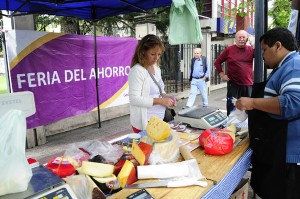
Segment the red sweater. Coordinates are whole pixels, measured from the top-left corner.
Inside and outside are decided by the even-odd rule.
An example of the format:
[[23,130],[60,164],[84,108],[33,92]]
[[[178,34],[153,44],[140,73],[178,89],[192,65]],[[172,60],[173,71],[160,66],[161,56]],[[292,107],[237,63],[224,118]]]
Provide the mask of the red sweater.
[[221,64],[226,61],[227,63],[227,74],[230,80],[239,85],[247,85],[245,86],[253,85],[253,66],[254,50],[251,46],[247,46],[244,48],[239,48],[235,45],[234,45],[227,47],[218,57],[214,63],[215,67],[218,72],[218,73],[223,72]]

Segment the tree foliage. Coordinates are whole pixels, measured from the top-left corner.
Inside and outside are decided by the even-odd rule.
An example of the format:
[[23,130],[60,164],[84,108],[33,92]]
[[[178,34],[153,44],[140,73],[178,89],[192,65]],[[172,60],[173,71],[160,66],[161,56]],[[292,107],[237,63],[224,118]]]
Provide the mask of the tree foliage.
[[271,9],[269,10],[268,14],[271,18],[272,16],[273,21],[270,25],[270,28],[278,26],[287,28],[289,23],[291,8],[291,1],[289,0],[275,0]]
[[[105,36],[117,36],[118,32],[125,31],[129,35],[133,37],[135,36],[135,29],[137,24],[142,23],[153,23],[156,25],[156,29],[163,35],[163,38],[167,39],[167,33],[169,25],[170,6],[166,6],[168,7],[156,8],[151,10],[146,13],[140,13],[136,12],[117,16],[106,17],[106,18],[96,21],[96,28],[98,33]],[[93,34],[93,22],[91,21],[82,20],[75,18],[65,17],[61,17],[45,15],[34,15],[35,25],[37,31],[48,31],[47,28],[51,24],[56,26],[60,25],[63,33],[80,34],[84,35],[89,34]],[[199,14],[201,14],[203,9],[204,0],[201,0],[196,2],[197,9]]]

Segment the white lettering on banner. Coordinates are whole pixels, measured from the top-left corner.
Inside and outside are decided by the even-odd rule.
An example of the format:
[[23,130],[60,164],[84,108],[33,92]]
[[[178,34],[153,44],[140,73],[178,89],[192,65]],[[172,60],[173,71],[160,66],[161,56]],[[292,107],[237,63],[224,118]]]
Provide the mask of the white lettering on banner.
[[[130,66],[118,66],[120,67],[115,66],[113,67],[99,68],[98,69],[98,78],[108,78],[113,77],[128,76],[130,70]],[[95,70],[96,69],[92,68],[90,74],[89,79],[95,78],[96,77]],[[124,72],[125,70],[125,74]]]
[[[33,73],[21,74],[17,74],[17,84],[19,89],[22,89],[25,85],[29,87],[45,86],[50,85],[57,83],[61,83],[60,76],[59,78],[59,73],[56,71],[51,72],[47,71],[46,73],[42,72]],[[118,66],[120,67],[115,66],[114,67],[98,68],[98,78],[106,78],[117,77],[128,76],[130,70],[130,66]],[[64,73],[64,82],[68,83],[69,82],[75,81],[75,82],[87,80],[84,73],[84,69],[75,69],[73,70],[65,70]],[[96,76],[94,67],[92,68],[89,75],[89,79],[95,79]]]
[[20,79],[26,75],[24,74],[17,74],[17,81],[19,90],[21,87],[22,89],[22,83],[25,83],[27,81],[22,79]]
[[[26,84],[27,82],[28,87],[35,87],[45,85],[45,86],[48,85],[57,83],[61,83],[59,76],[57,71],[54,71],[52,75],[51,74],[49,71],[45,73],[41,72],[33,73],[21,74],[17,74],[17,78],[18,88],[20,89],[22,88],[22,84]],[[28,77],[26,78],[24,80],[24,77]]]
[[36,87],[36,84],[32,83],[35,82],[35,77],[34,79],[35,75],[34,73],[29,73],[27,74],[28,86],[31,87]]
[[82,69],[75,69],[74,71],[70,70],[65,70],[65,82],[77,81],[86,80],[86,77],[84,77],[84,70]]
[[130,66],[126,66],[125,71],[126,76],[128,76],[130,71]]
[[[57,71],[54,71],[53,74],[53,76],[51,84],[52,84],[56,83],[54,82],[61,83],[59,76]],[[49,73],[48,71],[47,73]]]
[[73,74],[71,70],[65,70],[65,82],[71,82],[73,78]]
[[45,79],[45,74],[42,72],[38,72],[37,74],[37,78],[38,80],[37,81],[39,82],[38,86],[41,86],[42,82],[44,84],[42,85],[47,85]]
[[98,68],[98,79],[99,79],[101,74],[102,78],[104,78],[104,74],[103,69],[105,68],[101,68],[101,71],[100,68]]
[[93,68],[92,67],[90,74],[89,79],[93,79],[91,78],[95,79],[96,75],[95,73],[95,69]]

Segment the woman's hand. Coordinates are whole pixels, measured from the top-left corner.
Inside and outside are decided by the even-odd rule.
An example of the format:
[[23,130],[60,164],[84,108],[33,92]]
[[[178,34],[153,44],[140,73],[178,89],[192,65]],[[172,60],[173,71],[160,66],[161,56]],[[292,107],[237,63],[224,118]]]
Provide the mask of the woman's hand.
[[[161,98],[154,98],[153,103],[153,105],[159,104],[166,107],[171,107],[176,106],[176,101],[175,97],[174,100],[170,97],[165,97]],[[173,101],[175,100],[175,102]]]

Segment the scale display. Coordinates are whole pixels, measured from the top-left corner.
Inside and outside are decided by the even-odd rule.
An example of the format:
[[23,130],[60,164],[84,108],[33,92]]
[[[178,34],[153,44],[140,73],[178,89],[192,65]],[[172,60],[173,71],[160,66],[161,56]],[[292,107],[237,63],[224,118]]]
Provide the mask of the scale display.
[[193,106],[193,107],[179,111],[178,116],[175,117],[175,122],[179,122],[189,124],[193,127],[202,129],[206,129],[218,127],[226,122],[228,118],[222,111],[207,107],[205,107]]
[[37,195],[38,196],[30,197],[30,199],[78,199],[73,192],[70,187],[66,184],[65,184],[61,186],[60,186]]

